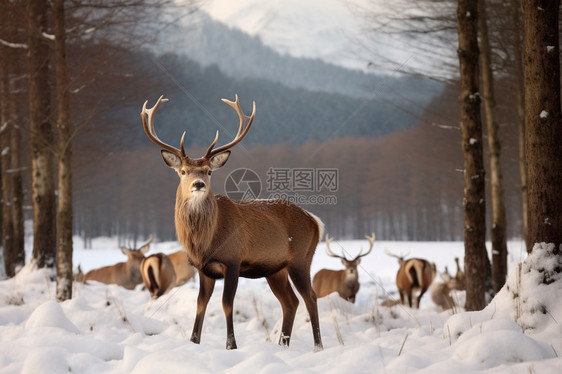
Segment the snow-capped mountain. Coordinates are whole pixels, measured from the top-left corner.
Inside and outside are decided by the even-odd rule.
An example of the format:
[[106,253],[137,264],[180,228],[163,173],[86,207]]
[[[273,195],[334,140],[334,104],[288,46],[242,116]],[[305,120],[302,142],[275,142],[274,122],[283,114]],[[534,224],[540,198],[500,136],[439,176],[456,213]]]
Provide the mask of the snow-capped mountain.
[[237,28],[253,36],[259,36],[264,44],[283,54],[287,54],[294,57],[317,58],[330,63],[354,69],[365,69],[367,62],[360,60],[354,50],[355,45],[351,40],[359,34],[360,24],[345,2],[338,0],[243,0],[238,1],[226,0],[213,0],[204,8],[213,18],[226,24],[231,27]]
[[[398,71],[419,74],[427,74],[441,78],[450,78],[450,71],[443,71],[443,63],[455,63],[454,45],[444,45],[442,40],[434,40],[437,34],[413,37],[406,33],[396,33],[401,28],[398,14],[392,2],[365,0],[210,0],[202,9],[214,19],[253,36],[259,37],[264,44],[279,53],[301,58],[320,59],[325,62],[350,69],[361,70],[365,72],[391,75]],[[437,11],[454,16],[454,9],[448,6],[428,9],[421,7],[403,8],[410,13],[403,15],[413,17]],[[391,20],[393,31],[387,33],[382,25]],[[402,7],[408,2],[404,0]]]

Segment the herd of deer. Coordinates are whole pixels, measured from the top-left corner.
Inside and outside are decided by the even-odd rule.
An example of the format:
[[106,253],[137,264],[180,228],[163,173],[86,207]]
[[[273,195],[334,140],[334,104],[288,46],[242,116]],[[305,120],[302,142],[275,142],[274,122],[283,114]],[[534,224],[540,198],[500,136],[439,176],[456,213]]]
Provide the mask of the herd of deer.
[[[289,280],[302,297],[310,316],[315,350],[322,349],[317,303],[317,298],[336,292],[344,299],[353,303],[359,288],[358,266],[362,258],[372,251],[376,235],[365,236],[369,243],[369,249],[350,260],[343,254],[338,256],[329,248],[333,238],[326,236],[326,254],[341,260],[346,269],[338,271],[323,269],[318,271],[311,283],[310,266],[318,243],[323,236],[324,226],[319,218],[296,205],[280,199],[270,200],[234,201],[225,196],[213,194],[210,184],[211,173],[224,165],[230,156],[230,149],[247,135],[255,116],[255,101],[251,116],[244,115],[236,95],[235,101],[222,100],[237,112],[239,119],[239,129],[233,141],[216,148],[218,133],[202,158],[191,158],[186,155],[184,145],[185,131],[181,138],[180,147],[176,148],[161,141],[154,131],[154,115],[161,103],[168,101],[161,96],[152,108],[147,108],[145,102],[141,114],[143,127],[149,139],[161,148],[161,154],[165,163],[176,172],[180,179],[176,195],[175,224],[178,240],[185,249],[168,255],[160,253],[146,257],[152,237],[138,249],[121,248],[128,260],[122,263],[93,270],[85,274],[80,273],[74,278],[78,281],[97,281],[109,284],[117,284],[132,290],[142,282],[153,298],[158,298],[174,287],[182,285],[199,273],[199,287],[196,316],[191,337],[192,342],[199,344],[206,307],[212,295],[216,279],[224,279],[222,302],[227,328],[226,349],[237,348],[233,326],[233,303],[239,277],[254,278],[265,278],[282,307],[283,319],[279,345],[288,346],[299,301]],[[419,292],[414,307],[419,308],[420,299],[429,288],[436,274],[436,265],[422,259],[395,255],[385,250],[385,254],[398,258],[400,266],[396,278],[401,303],[412,307],[413,293]],[[433,301],[444,309],[455,307],[450,291],[464,289],[464,275],[456,258],[457,274],[453,279],[446,270],[441,276],[444,282],[435,284],[431,292]]]

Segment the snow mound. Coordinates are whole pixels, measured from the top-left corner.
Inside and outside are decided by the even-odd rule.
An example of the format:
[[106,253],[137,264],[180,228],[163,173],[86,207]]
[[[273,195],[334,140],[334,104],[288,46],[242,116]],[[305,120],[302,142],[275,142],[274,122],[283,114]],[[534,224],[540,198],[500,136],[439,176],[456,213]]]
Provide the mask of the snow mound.
[[542,331],[557,327],[560,316],[554,316],[559,311],[560,301],[560,291],[562,287],[562,256],[555,252],[555,244],[536,243],[532,252],[522,264],[518,273],[508,279],[506,288],[513,300],[512,317],[524,331],[529,330]]
[[61,348],[57,348],[52,347],[48,348],[39,348],[32,350],[26,358],[21,373],[24,374],[48,374],[69,373],[69,367],[66,361],[66,352]]
[[515,363],[546,359],[555,357],[554,353],[548,345],[539,342],[521,332],[519,326],[514,322],[501,319],[496,320],[490,320],[475,326],[460,337],[455,345],[455,357],[460,360],[475,364],[481,363],[488,368],[507,363]]
[[521,263],[515,266],[510,273],[506,283],[486,308],[478,312],[469,312],[452,316],[445,324],[444,335],[450,335],[452,340],[455,340],[474,325],[484,322],[493,318],[504,318],[516,322],[523,332],[529,332],[533,329],[535,333],[551,329],[558,329],[560,324],[556,321],[560,320],[560,289],[562,289],[562,256],[554,253],[555,249],[555,244],[537,243],[527,258]]
[[443,335],[454,342],[455,357],[464,362],[483,365],[488,368],[507,363],[514,363],[541,360],[557,357],[554,347],[543,342],[546,333],[551,336],[546,340],[552,340],[552,335],[562,330],[557,321],[562,317],[560,294],[562,287],[562,257],[556,253],[554,244],[538,243],[534,247],[532,252],[523,262],[514,266],[505,285],[487,307],[481,311],[458,314],[449,318],[444,326]]
[[35,309],[26,322],[25,327],[28,330],[43,327],[53,327],[62,329],[77,334],[80,332],[76,326],[67,318],[61,306],[55,301],[51,300],[42,304]]

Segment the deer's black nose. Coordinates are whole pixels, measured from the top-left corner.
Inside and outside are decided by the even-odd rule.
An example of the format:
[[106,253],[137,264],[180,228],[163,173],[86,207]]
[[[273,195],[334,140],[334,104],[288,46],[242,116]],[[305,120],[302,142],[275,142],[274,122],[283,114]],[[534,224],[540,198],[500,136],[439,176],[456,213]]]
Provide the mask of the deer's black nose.
[[200,182],[195,182],[193,185],[194,189],[199,190],[203,189],[204,187],[205,189],[205,183],[198,181]]

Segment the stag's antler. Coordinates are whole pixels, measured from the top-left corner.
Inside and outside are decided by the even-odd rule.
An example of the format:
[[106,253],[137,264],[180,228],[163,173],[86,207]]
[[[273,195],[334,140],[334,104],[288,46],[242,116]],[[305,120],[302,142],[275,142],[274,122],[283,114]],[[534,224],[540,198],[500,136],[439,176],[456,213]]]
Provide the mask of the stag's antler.
[[[141,112],[141,116],[145,132],[149,138],[149,139],[162,148],[182,158],[186,157],[185,156],[185,152],[183,146],[185,131],[181,139],[180,145],[180,149],[174,147],[163,142],[159,138],[156,134],[154,128],[154,116],[159,106],[162,102],[166,102],[169,100],[164,98],[162,94],[153,107],[149,109],[146,108],[148,101],[147,99],[144,104]],[[148,125],[147,122],[146,117],[148,117]]]
[[390,252],[386,247],[384,250],[384,252],[389,256],[394,257],[398,259],[400,263],[404,262],[405,258],[410,254],[410,251],[406,252],[406,253],[399,256]]
[[343,257],[343,253],[342,251],[342,256],[334,254],[331,250],[329,246],[329,244],[333,239],[334,238],[330,238],[327,234],[326,236],[325,242],[326,244],[326,253],[331,257],[339,258],[347,261],[347,260],[344,255]]
[[359,254],[355,257],[354,261],[361,257],[368,255],[372,250],[374,245],[375,239],[375,233],[373,232],[371,236],[365,235],[365,238],[369,241],[370,245],[370,246],[367,252],[363,253],[362,252],[362,248]]
[[234,139],[229,143],[214,149],[213,148],[217,142],[219,134],[217,130],[216,136],[214,140],[209,147],[204,157],[202,158],[208,159],[217,154],[229,149],[241,141],[245,136],[250,128],[252,123],[254,119],[256,110],[255,101],[253,103],[253,110],[251,116],[246,116],[243,112],[240,106],[238,97],[239,96],[235,95],[235,101],[233,102],[226,99],[222,99],[222,101],[234,108],[238,115],[240,120],[239,128],[237,133]]
[[[251,116],[246,116],[243,112],[240,106],[237,94],[234,102],[225,99],[221,99],[226,103],[235,109],[240,119],[240,123],[238,131],[234,139],[229,143],[215,149],[213,149],[218,140],[219,134],[217,130],[216,136],[203,157],[204,159],[208,159],[217,154],[229,149],[241,141],[245,136],[250,128],[255,116],[256,108],[254,100],[253,105],[253,111]],[[147,109],[148,99],[144,104],[141,113],[142,120],[144,129],[149,139],[162,148],[176,155],[181,158],[186,158],[186,153],[184,147],[185,131],[182,136],[179,149],[165,143],[159,139],[154,130],[154,116],[160,104],[169,100],[160,96],[154,107]],[[148,116],[148,125],[146,118]]]

